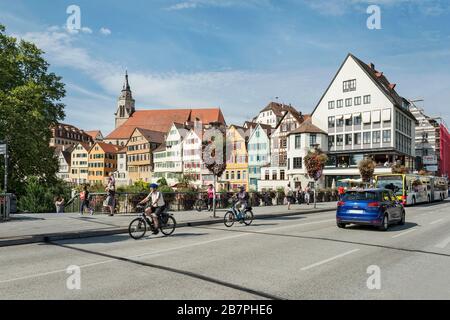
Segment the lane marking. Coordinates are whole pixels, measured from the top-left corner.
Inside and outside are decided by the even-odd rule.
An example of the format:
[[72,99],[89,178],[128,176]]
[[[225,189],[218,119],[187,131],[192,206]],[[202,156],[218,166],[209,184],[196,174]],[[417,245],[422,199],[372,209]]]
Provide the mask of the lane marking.
[[436,245],[435,247],[443,249],[447,247],[450,243],[450,237],[441,242]]
[[441,222],[445,220],[442,218],[443,219],[439,219],[430,223],[430,225],[433,225]]
[[301,271],[305,271],[318,266],[325,264],[334,260],[338,259],[356,252],[360,251],[360,249],[356,249],[349,251],[336,256],[330,258],[313,264],[305,267],[301,268]]
[[[245,233],[214,239],[204,241],[170,248],[162,249],[150,252],[135,255],[131,256],[125,257],[125,259],[135,259],[150,256],[157,255],[163,253],[199,246],[216,242],[229,240],[231,239],[238,238],[251,235],[258,235],[258,233],[262,233],[267,232],[285,229],[305,226],[323,223],[328,222],[335,221],[335,219],[329,219],[325,220],[317,221],[306,223],[300,223],[295,225],[291,225],[280,227],[276,227],[262,230],[257,232],[253,231],[250,233]],[[0,284],[17,281],[46,276],[58,273],[65,273],[67,269],[62,269],[41,273],[5,280],[0,280]],[[85,268],[94,266],[102,264],[110,263],[120,261],[119,259],[109,259],[107,260],[101,261],[93,263],[82,265],[81,264],[80,268]],[[220,231],[223,229],[216,229]]]
[[393,238],[397,238],[410,233],[419,230],[416,228],[412,228],[414,229],[411,229],[405,232],[398,234],[394,236],[391,237]]

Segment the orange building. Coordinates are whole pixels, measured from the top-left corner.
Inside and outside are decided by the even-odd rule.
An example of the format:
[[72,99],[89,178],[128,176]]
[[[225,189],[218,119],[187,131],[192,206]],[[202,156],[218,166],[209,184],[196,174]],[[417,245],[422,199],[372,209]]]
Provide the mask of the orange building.
[[108,176],[110,172],[115,172],[117,169],[117,159],[118,147],[114,145],[101,142],[96,142],[89,152],[88,169],[88,179],[90,184],[97,184],[95,183],[105,184]]

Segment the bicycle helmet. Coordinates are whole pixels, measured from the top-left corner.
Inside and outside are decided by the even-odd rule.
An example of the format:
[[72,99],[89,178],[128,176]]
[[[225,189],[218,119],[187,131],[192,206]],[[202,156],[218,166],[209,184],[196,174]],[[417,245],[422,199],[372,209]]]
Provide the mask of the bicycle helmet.
[[151,185],[150,183],[150,188],[155,189],[159,188],[158,187],[158,185],[154,183],[152,183]]

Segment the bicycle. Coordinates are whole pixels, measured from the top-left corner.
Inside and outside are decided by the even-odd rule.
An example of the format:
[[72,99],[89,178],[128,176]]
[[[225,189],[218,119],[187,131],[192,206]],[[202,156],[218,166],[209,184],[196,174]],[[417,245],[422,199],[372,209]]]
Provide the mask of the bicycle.
[[237,202],[236,200],[232,205],[231,209],[227,211],[224,217],[224,225],[229,228],[233,226],[236,220],[237,221],[242,222],[247,226],[248,226],[253,222],[254,216],[253,212],[252,211],[252,207],[247,207],[245,208],[243,213],[237,210],[235,206]]
[[[202,198],[197,200],[196,201],[194,205],[195,209],[199,212],[203,211],[204,210],[210,211],[209,204],[208,205],[209,199]],[[216,200],[216,209],[217,207],[217,202]]]
[[[154,223],[152,218],[148,217],[145,213],[145,206],[137,206],[138,211],[140,216],[131,221],[128,229],[130,237],[136,240],[140,239],[144,237],[147,231],[154,231]],[[159,230],[166,236],[170,236],[174,232],[176,228],[176,220],[172,215],[168,213],[168,209],[166,207],[158,218],[159,226]]]

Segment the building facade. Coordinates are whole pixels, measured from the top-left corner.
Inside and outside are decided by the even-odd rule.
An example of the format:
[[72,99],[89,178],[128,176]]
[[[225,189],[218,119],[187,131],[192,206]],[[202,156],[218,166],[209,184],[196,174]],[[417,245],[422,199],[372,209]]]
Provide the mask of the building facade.
[[64,150],[65,148],[59,151],[58,156],[58,170],[57,174],[56,174],[58,178],[66,182],[73,182],[70,178],[71,168],[71,154],[73,150],[73,147],[67,148],[69,149]]
[[127,151],[127,163],[129,175],[129,178],[132,184],[139,181],[147,182],[151,182],[154,166],[153,153],[164,141],[164,134],[160,132],[140,128],[136,128],[132,134],[130,139],[126,145]]
[[131,185],[131,181],[129,178],[127,162],[127,147],[123,147],[117,150],[117,169],[114,173],[114,176],[116,181],[116,185],[119,186],[126,186]]
[[89,170],[88,175],[89,184],[101,184],[105,185],[109,174],[117,171],[117,159],[118,147],[113,145],[100,142],[96,142],[92,147],[89,152],[89,157],[88,166]]
[[264,125],[258,123],[257,126],[253,128],[248,128],[251,129],[248,142],[248,159],[249,189],[257,191],[258,189],[258,181],[261,180],[261,170],[262,168],[270,165],[270,158],[271,154],[270,143],[271,128],[264,128]]
[[57,153],[61,150],[66,149],[73,147],[79,143],[90,144],[92,145],[93,141],[92,137],[84,131],[74,126],[68,124],[60,123],[55,126],[51,128],[52,136],[50,140],[50,147],[55,148],[55,152]]
[[375,173],[390,173],[392,164],[400,164],[412,171],[414,170],[415,146],[415,129],[416,119],[409,109],[410,105],[407,100],[399,96],[395,90],[396,85],[389,82],[382,72],[376,70],[374,64],[366,64],[351,54],[349,54],[343,63],[314,110],[312,116],[312,123],[320,129],[328,133],[328,144],[329,162],[324,171],[326,187],[331,187],[332,181],[347,178],[359,178],[358,163],[365,157],[370,157],[378,164]]
[[84,184],[89,183],[88,176],[89,171],[88,162],[89,156],[89,152],[91,148],[88,144],[82,143],[78,143],[73,149],[71,153],[71,160],[70,173],[69,178],[73,184]]
[[227,129],[226,136],[226,147],[227,145],[226,153],[226,169],[221,180],[226,183],[228,190],[236,190],[243,185],[248,191],[248,158],[246,142],[246,130],[242,127],[232,125]]

